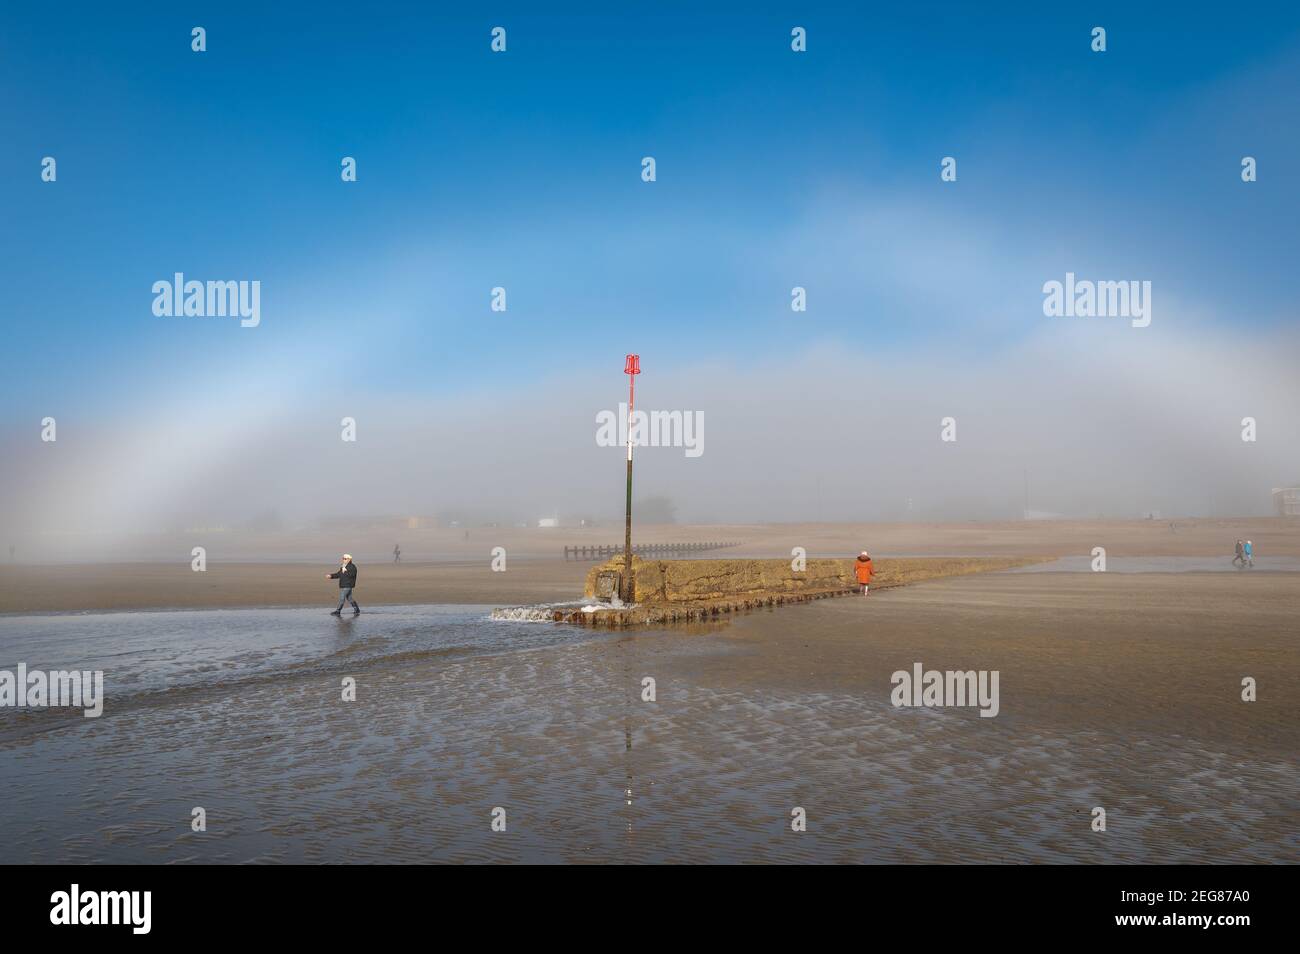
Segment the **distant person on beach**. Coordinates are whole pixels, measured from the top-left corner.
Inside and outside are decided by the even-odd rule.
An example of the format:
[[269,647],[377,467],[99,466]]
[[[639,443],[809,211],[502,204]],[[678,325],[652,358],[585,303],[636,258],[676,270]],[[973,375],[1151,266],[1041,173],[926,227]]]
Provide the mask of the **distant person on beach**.
[[870,582],[874,571],[872,560],[867,551],[863,550],[855,562],[855,578],[862,587],[861,595],[868,595]]
[[1253,567],[1253,546],[1252,541],[1246,539],[1244,546],[1243,554],[1246,565]]
[[1235,546],[1235,555],[1232,561],[1234,565],[1240,564],[1243,568],[1245,565],[1245,548],[1242,539],[1237,539]]
[[400,563],[401,552],[399,544],[395,544],[393,549],[394,559],[394,563]]
[[339,580],[340,595],[338,607],[329,615],[340,616],[345,604],[350,603],[354,610],[353,617],[360,615],[360,608],[352,595],[356,584],[358,573],[357,567],[352,561],[351,554],[343,554],[339,570],[331,574],[326,574],[326,579],[335,579]]

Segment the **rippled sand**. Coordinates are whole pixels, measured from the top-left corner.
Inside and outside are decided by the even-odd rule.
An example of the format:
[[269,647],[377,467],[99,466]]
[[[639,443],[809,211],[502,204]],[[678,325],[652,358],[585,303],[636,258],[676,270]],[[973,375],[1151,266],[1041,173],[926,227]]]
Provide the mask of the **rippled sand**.
[[[0,861],[331,861],[936,861],[1243,862],[1296,860],[1300,802],[1297,634],[1300,574],[1216,575],[1001,574],[957,579],[751,614],[715,629],[612,636],[508,654],[418,662],[376,659],[357,666],[358,702],[341,702],[338,673],[188,692],[174,704],[161,699],[0,743],[6,810],[0,820]],[[975,710],[894,709],[889,705],[890,673],[919,661],[928,668],[1001,670],[1001,715],[981,720]],[[1241,676],[1258,678],[1260,701],[1239,702]],[[1092,807],[1108,809],[1108,832],[1090,831]],[[207,809],[208,832],[190,832],[192,807]],[[790,831],[790,810],[807,809],[808,832]],[[639,699],[644,676],[657,679],[657,702]],[[491,810],[507,811],[507,832],[490,831]]]

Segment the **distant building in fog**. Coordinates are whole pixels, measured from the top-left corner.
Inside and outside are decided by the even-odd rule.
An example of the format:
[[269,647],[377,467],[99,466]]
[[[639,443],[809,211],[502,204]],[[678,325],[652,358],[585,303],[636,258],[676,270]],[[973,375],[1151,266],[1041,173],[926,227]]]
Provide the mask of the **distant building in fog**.
[[537,526],[540,528],[554,528],[559,526],[558,518],[554,517],[549,517],[547,518],[542,518],[537,521]]
[[1292,487],[1290,488],[1274,488],[1272,493],[1276,514],[1280,516],[1300,516],[1300,487]]

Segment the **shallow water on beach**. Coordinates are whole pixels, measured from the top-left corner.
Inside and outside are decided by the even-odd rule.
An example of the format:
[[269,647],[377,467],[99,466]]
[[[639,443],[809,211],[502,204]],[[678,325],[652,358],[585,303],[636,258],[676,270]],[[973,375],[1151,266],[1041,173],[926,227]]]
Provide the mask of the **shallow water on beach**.
[[[1300,557],[1256,557],[1254,566],[1244,568],[1232,563],[1232,556],[1229,554],[1221,557],[1139,556],[1107,556],[1106,572],[1121,573],[1159,573],[1224,572],[1240,573],[1283,572],[1300,572]],[[1016,568],[1007,572],[1020,573],[1069,572],[1092,572],[1093,557],[1089,556],[1067,556],[1043,563],[1038,563]]]
[[[983,575],[751,613],[707,631],[679,628],[613,633],[545,623],[491,621],[486,606],[385,607],[342,622],[316,609],[0,617],[0,665],[104,667],[107,696],[103,717],[0,710],[0,862],[828,862],[1276,862],[1296,857],[1300,783],[1295,766],[1293,608],[1300,578],[1246,573],[1212,596],[1192,577]],[[928,666],[1001,670],[1000,716],[984,719],[973,709],[894,708],[890,702],[891,672],[919,660]],[[1242,659],[1269,693],[1250,706],[1238,701]],[[1109,835],[1091,832],[1088,813],[1100,804],[1110,813]],[[790,830],[795,807],[807,810],[808,831]],[[506,833],[490,827],[497,806],[509,812]],[[207,812],[207,832],[190,829],[195,806]],[[341,699],[342,678],[355,677],[356,700]],[[656,698],[644,698],[646,677],[655,679]]]
[[0,668],[12,671],[21,662],[30,670],[103,670],[108,706],[134,694],[209,687],[228,687],[243,681],[275,676],[307,675],[354,668],[359,664],[380,659],[448,657],[540,648],[593,636],[579,628],[490,619],[491,606],[455,605],[381,606],[353,618],[350,609],[340,618],[330,616],[327,609],[249,609],[0,616]]

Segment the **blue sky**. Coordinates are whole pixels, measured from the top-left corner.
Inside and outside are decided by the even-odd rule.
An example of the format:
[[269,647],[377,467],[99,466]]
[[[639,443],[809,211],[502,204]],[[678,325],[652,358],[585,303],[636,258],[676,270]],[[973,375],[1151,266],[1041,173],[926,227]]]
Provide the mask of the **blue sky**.
[[[640,350],[646,370],[769,367],[808,349],[895,355],[924,369],[925,356],[957,350],[974,361],[1004,357],[1043,332],[1040,284],[1069,270],[1101,278],[1153,280],[1160,298],[1152,334],[1257,336],[1295,326],[1300,8],[1267,2],[1244,9],[1191,3],[929,4],[657,4],[634,7],[520,4],[300,5],[224,4],[6,5],[0,35],[0,198],[3,208],[8,427],[53,412],[83,420],[181,406],[246,408],[275,401],[310,405],[336,392],[448,402],[545,388],[558,374],[619,384],[623,352]],[[190,278],[261,280],[262,326],[153,316],[151,285],[178,270]],[[791,315],[791,286],[808,287],[809,313]],[[1258,157],[1259,182],[1240,182],[1241,156]],[[340,182],[339,160],[356,156],[360,181]],[[489,290],[507,287],[508,313],[489,311]],[[791,27],[808,29],[808,53],[790,52]],[[957,157],[958,182],[939,182],[939,161]],[[41,157],[58,159],[58,182],[40,182]],[[206,27],[208,52],[190,51],[190,27]],[[489,30],[507,28],[508,52],[491,53]],[[1089,50],[1091,27],[1107,28],[1108,52]],[[658,182],[640,181],[643,155],[657,158]]]

